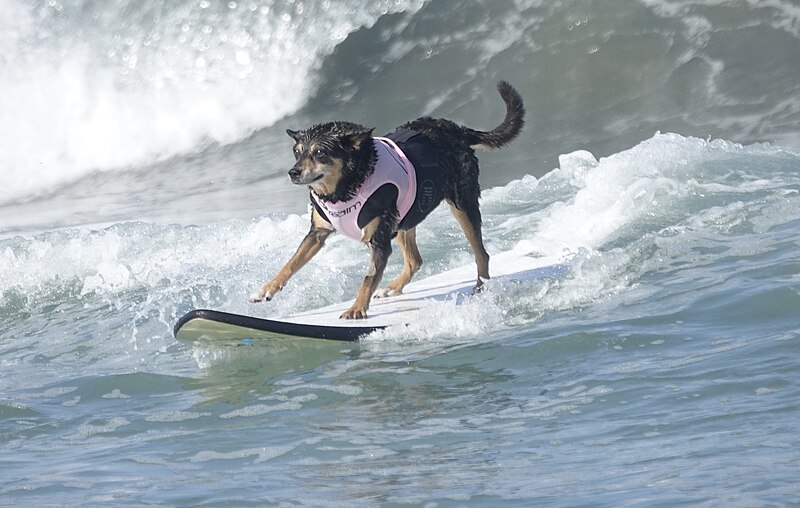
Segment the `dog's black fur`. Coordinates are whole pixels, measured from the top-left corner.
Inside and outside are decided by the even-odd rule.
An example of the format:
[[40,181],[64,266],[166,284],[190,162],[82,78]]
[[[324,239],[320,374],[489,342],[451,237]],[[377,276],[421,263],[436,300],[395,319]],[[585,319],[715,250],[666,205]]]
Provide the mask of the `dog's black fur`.
[[[497,149],[507,144],[518,135],[524,124],[524,108],[522,98],[510,84],[501,80],[498,89],[506,105],[506,117],[499,126],[489,132],[477,131],[448,120],[423,117],[398,127],[397,131],[411,129],[425,137],[431,153],[427,154],[444,174],[443,196],[463,229],[474,252],[478,268],[477,291],[489,277],[488,268],[489,257],[484,248],[481,233],[479,165],[473,148]],[[331,122],[314,126],[304,131],[286,131],[294,139],[296,163],[288,173],[293,183],[307,186],[322,200],[334,203],[352,198],[361,184],[374,170],[377,156],[372,141],[372,129],[350,122]],[[415,241],[415,226],[423,217],[411,224],[400,223],[395,199],[382,199],[376,193],[368,201],[374,211],[363,229],[363,240],[371,249],[370,267],[353,306],[341,316],[348,319],[365,318],[370,298],[399,294],[422,263]],[[313,207],[311,229],[292,258],[274,278],[251,296],[251,301],[270,300],[285,285],[289,278],[317,253],[334,229],[318,208]],[[404,255],[404,271],[385,289],[375,294],[391,251],[391,240],[394,236]]]

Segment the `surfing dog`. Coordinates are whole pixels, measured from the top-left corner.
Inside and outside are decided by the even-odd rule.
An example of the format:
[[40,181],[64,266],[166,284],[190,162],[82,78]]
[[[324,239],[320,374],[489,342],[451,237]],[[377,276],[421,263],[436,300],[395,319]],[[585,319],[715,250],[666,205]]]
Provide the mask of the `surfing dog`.
[[[371,253],[368,269],[352,306],[340,316],[345,319],[366,319],[370,299],[399,295],[423,263],[417,246],[415,227],[442,201],[446,201],[471,246],[477,266],[477,280],[474,292],[480,291],[489,274],[489,256],[484,247],[481,229],[479,167],[474,148],[497,149],[515,139],[523,127],[525,110],[521,96],[510,84],[502,80],[497,87],[506,107],[506,114],[502,123],[491,131],[477,131],[445,119],[422,117],[401,126],[385,137],[372,137],[373,129],[349,122],[328,122],[300,131],[286,130],[295,143],[293,149],[296,162],[289,172],[291,183],[309,187],[312,207],[310,229],[295,253],[274,278],[250,295],[251,302],[269,301],[286,285],[289,279],[319,251],[334,230],[367,244]],[[378,290],[392,247],[394,238],[404,257],[403,271],[386,287]]]

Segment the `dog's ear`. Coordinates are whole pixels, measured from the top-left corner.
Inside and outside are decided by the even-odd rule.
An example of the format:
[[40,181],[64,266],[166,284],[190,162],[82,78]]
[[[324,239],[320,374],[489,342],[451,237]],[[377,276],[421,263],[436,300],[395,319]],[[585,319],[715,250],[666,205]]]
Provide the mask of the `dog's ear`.
[[295,141],[299,141],[299,138],[303,135],[303,131],[294,131],[290,129],[287,129],[286,131],[288,135],[294,139]]
[[358,150],[365,143],[370,141],[374,127],[367,130],[359,132],[340,136],[340,140],[343,147]]

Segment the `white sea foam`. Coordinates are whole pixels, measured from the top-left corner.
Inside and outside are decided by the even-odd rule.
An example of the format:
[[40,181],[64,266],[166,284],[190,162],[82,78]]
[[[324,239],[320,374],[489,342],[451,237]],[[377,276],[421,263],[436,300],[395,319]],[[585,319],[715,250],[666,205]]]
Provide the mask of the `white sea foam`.
[[288,401],[283,403],[268,405],[270,404],[259,404],[243,407],[227,413],[221,414],[220,417],[225,419],[230,418],[259,416],[276,411],[295,411],[301,409],[302,405],[296,401]]
[[211,413],[206,412],[186,411],[172,411],[168,412],[148,416],[144,419],[149,422],[179,422],[198,419],[201,418],[211,416]]
[[88,438],[100,434],[110,434],[115,432],[118,428],[131,424],[125,417],[113,417],[108,419],[95,421],[82,425],[78,429],[78,437],[83,438]]
[[59,387],[51,388],[46,390],[40,394],[35,395],[35,397],[48,398],[57,398],[67,394],[73,393],[79,389],[74,386],[66,386],[64,387]]
[[[501,285],[462,305],[449,301],[435,303],[412,325],[375,334],[362,343],[373,349],[418,346],[428,348],[439,339],[490,340],[495,332],[534,321],[550,311],[580,307],[630,287],[644,270],[657,269],[659,259],[637,262],[638,251],[652,245],[677,255],[685,231],[726,231],[747,226],[761,232],[798,217],[792,170],[798,155],[766,145],[745,146],[662,133],[630,149],[599,160],[586,151],[563,155],[560,167],[541,179],[529,177],[484,192],[485,237],[491,251],[505,250],[522,243],[532,251],[551,255],[568,249],[574,254],[566,278]],[[208,306],[244,313],[277,316],[338,302],[352,297],[362,277],[368,255],[362,245],[337,236],[287,286],[273,302],[255,308],[245,300],[247,293],[278,270],[295,248],[308,224],[308,216],[289,215],[248,221],[232,220],[191,227],[128,223],[101,230],[76,229],[5,240],[0,248],[0,274],[7,290],[0,294],[0,305],[13,309],[20,305],[34,311],[43,305],[72,300],[120,302],[130,292],[145,291],[145,303],[135,303],[137,316],[158,315],[167,330],[182,308]],[[447,210],[441,209],[419,227],[418,237],[427,261],[418,277],[473,261],[462,232]],[[758,196],[760,214],[744,215],[742,207],[753,208],[729,197],[738,194]],[[750,241],[729,245],[730,252],[746,253],[762,248]],[[207,366],[223,358],[228,352],[209,352],[198,362]],[[400,253],[391,256],[387,279],[399,270]],[[751,170],[752,164],[770,168],[769,175]]]
[[[584,306],[630,287],[644,271],[657,268],[660,257],[639,265],[636,259],[638,251],[655,242],[662,247],[672,241],[669,233],[661,235],[663,228],[710,231],[720,227],[729,229],[748,219],[760,230],[796,217],[795,194],[784,189],[797,156],[766,145],[743,146],[720,140],[710,141],[670,134],[660,134],[630,149],[599,160],[584,150],[561,156],[559,168],[540,179],[527,178],[485,192],[484,207],[502,217],[507,209],[514,208],[517,212],[492,225],[494,215],[485,220],[485,237],[499,236],[524,242],[532,251],[553,255],[566,248],[576,252],[566,277],[560,280],[492,288],[467,303],[439,302],[426,308],[420,318],[406,327],[381,331],[361,342],[371,349],[379,350],[401,346],[407,351],[416,344],[423,348],[434,347],[438,337],[452,341],[456,336],[474,342],[489,333],[529,322],[548,312]],[[716,203],[729,203],[729,194],[759,195],[769,204],[762,215],[748,218],[741,209],[753,206],[737,202],[719,207]],[[747,255],[761,248],[750,240],[741,244],[730,244],[728,254]],[[749,161],[755,164],[773,166],[770,179],[750,172]]]
[[113,389],[111,392],[106,394],[102,395],[102,398],[107,399],[128,399],[131,397],[122,393],[120,389]]
[[271,447],[253,448],[237,450],[230,452],[202,451],[197,453],[190,458],[190,462],[206,462],[218,460],[238,460],[256,456],[254,463],[262,463],[281,456],[293,450],[295,446],[286,446],[282,447]]
[[313,72],[320,56],[327,54],[353,30],[370,25],[383,13],[419,8],[421,1],[377,1],[355,10],[336,2],[307,2],[293,5],[282,2],[198,4],[191,2],[171,2],[166,6],[147,1],[131,10],[104,3],[78,2],[52,2],[39,9],[17,0],[3,0],[0,21],[0,171],[4,178],[0,202],[42,191],[92,172],[143,164],[194,149],[201,143],[235,141],[301,107],[315,87]]
[[[353,396],[358,395],[362,392],[362,388],[356,386],[339,384],[337,385],[311,384],[300,384],[282,388],[278,390],[278,393],[284,394],[298,390],[324,390],[345,395]],[[296,398],[292,400],[298,400]]]

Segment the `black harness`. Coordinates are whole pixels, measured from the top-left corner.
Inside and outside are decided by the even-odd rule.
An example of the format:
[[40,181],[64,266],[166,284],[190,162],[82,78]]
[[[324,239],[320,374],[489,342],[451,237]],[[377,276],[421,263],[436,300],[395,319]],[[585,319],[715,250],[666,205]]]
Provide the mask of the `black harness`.
[[430,140],[419,132],[409,129],[405,129],[384,136],[395,142],[401,149],[412,163],[415,169],[417,187],[415,201],[408,213],[399,224],[398,229],[403,230],[413,229],[431,212],[437,207],[444,197],[445,183],[445,173],[433,156],[435,151]]

